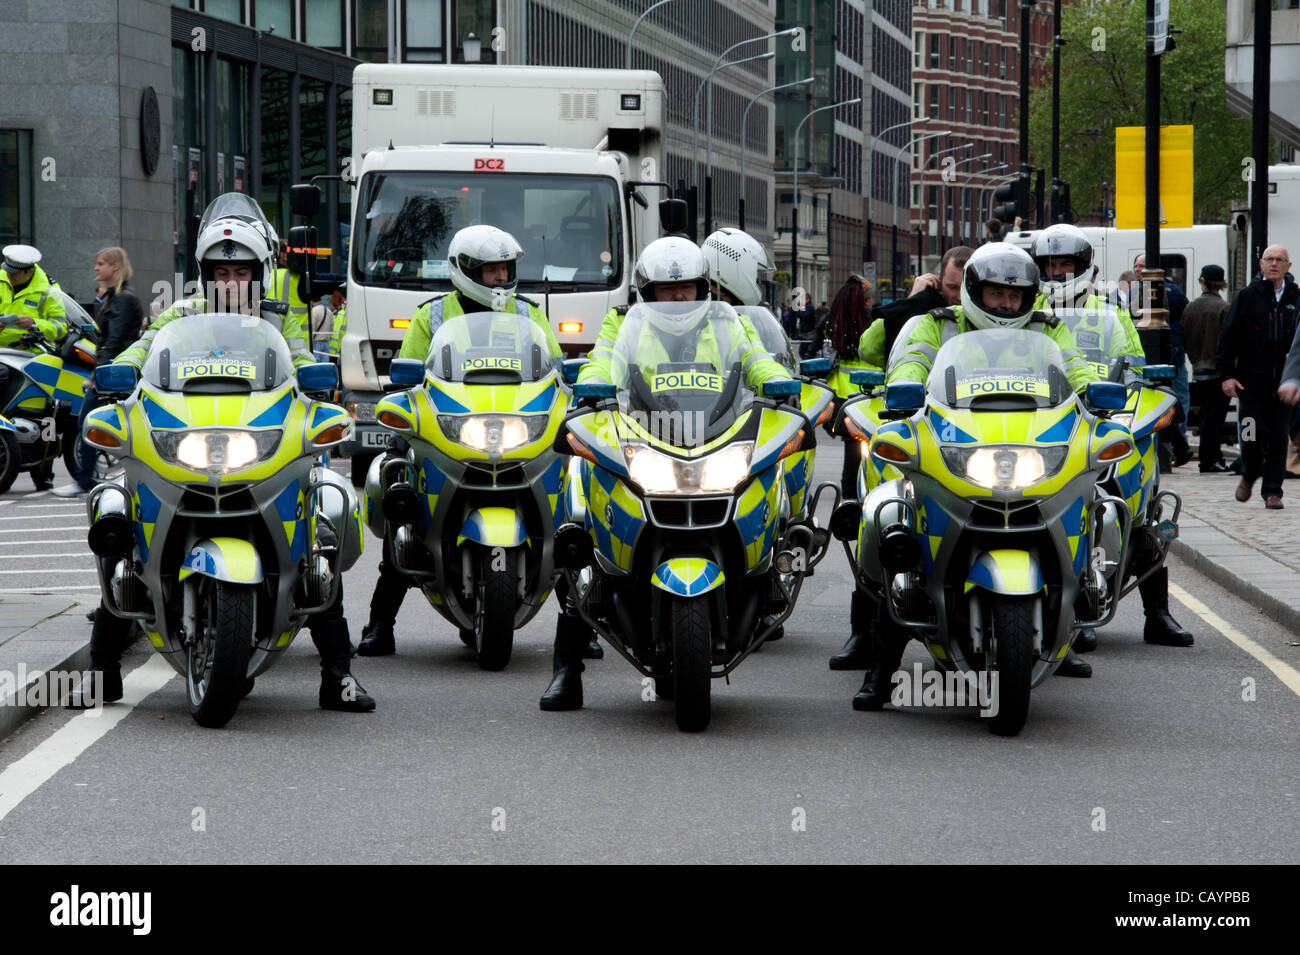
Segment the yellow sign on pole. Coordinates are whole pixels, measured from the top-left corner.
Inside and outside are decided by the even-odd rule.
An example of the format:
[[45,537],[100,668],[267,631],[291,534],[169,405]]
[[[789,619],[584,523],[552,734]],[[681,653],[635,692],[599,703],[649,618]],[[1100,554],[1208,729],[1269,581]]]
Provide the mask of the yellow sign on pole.
[[[1193,125],[1161,127],[1160,156],[1160,211],[1162,228],[1180,228],[1193,226]],[[1115,228],[1138,229],[1145,228],[1145,159],[1146,131],[1144,126],[1127,126],[1115,128]]]

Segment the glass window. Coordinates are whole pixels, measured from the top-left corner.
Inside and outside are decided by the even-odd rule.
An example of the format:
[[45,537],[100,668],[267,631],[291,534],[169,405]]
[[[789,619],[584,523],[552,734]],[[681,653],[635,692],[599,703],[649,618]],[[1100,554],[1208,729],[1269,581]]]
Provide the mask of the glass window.
[[342,50],[342,31],[343,15],[340,0],[306,0],[306,43],[328,49]]
[[354,0],[354,56],[359,59],[374,62],[386,62],[388,53],[388,24],[387,20],[388,4],[387,0]]
[[204,12],[211,16],[236,22],[242,22],[241,11],[241,0],[206,0]]
[[276,227],[282,238],[286,235],[284,226],[288,221],[288,191],[291,184],[291,148],[288,137],[291,105],[290,96],[290,77],[286,71],[264,67],[261,73],[261,140],[262,159],[260,203],[269,222]]
[[32,198],[34,168],[32,162],[33,130],[4,129],[0,131],[0,245],[13,243],[34,244]]
[[953,70],[957,69],[957,38],[950,35],[948,47],[948,69]]
[[[495,25],[494,18],[495,0],[454,0],[454,20],[456,32],[450,39],[454,49],[453,62],[464,62],[463,45],[464,38],[472,31],[481,41],[480,61],[486,63],[496,63],[496,55],[492,50],[492,30]],[[589,36],[582,45],[582,50],[588,49]]]
[[931,37],[930,67],[937,70],[940,66],[942,36],[935,32]]
[[937,119],[940,115],[940,87],[936,84],[930,84],[930,117]]
[[256,21],[255,26],[260,29],[266,29],[275,26],[277,35],[288,38],[292,36],[292,0],[257,0],[255,7]]
[[[443,20],[441,3],[424,0],[408,0],[404,5],[404,41],[406,45],[406,60],[443,62]],[[484,45],[484,49],[490,49],[490,34]]]

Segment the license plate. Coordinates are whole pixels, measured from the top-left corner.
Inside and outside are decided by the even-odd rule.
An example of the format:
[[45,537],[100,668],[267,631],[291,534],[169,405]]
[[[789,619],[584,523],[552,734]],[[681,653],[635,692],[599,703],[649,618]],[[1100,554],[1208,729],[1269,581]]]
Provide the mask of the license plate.
[[389,432],[367,431],[363,431],[361,437],[361,443],[362,447],[373,447],[386,448],[391,445],[392,436]]

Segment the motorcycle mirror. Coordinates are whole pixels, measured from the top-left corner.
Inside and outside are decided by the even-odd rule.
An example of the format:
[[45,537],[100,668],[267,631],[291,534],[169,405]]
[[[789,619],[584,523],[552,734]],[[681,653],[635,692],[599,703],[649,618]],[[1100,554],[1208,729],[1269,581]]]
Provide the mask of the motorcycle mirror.
[[300,367],[297,371],[297,380],[300,389],[305,392],[322,392],[333,391],[338,385],[338,376],[336,367],[328,362],[318,362]]
[[424,373],[423,363],[416,359],[395,359],[391,362],[389,373],[392,384],[404,387],[410,387],[418,385],[423,381]]
[[1142,374],[1145,380],[1152,382],[1169,382],[1175,380],[1177,372],[1174,365],[1163,364],[1159,365],[1147,365],[1143,367]]
[[827,358],[815,358],[801,361],[799,366],[800,374],[806,376],[812,376],[823,375],[829,372],[831,368],[831,361]]
[[1123,409],[1127,402],[1127,390],[1123,384],[1109,382],[1089,382],[1085,394],[1085,404],[1091,411],[1118,411]]
[[769,398],[797,395],[801,393],[802,387],[800,382],[790,379],[779,379],[763,383],[762,389],[763,396]]
[[850,373],[849,380],[851,384],[860,386],[877,387],[884,385],[885,381],[885,376],[884,372],[872,370],[858,370]]
[[583,358],[565,359],[563,365],[563,373],[566,384],[573,385],[577,383],[578,376],[581,370],[587,363],[587,359]]
[[885,401],[887,409],[891,411],[914,411],[924,405],[925,395],[925,386],[918,382],[902,382],[889,386],[886,390]]
[[94,376],[95,387],[97,391],[109,394],[126,394],[133,391],[138,380],[139,372],[134,366],[123,364],[110,364],[96,368]]

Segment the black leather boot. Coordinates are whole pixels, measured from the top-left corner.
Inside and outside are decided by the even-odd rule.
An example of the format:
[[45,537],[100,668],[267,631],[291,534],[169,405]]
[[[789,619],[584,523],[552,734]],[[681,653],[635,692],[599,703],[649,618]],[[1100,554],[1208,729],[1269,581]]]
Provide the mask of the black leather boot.
[[866,594],[855,588],[851,598],[851,611],[850,615],[851,633],[843,648],[829,659],[829,669],[838,671],[843,670],[869,669],[875,661],[875,650],[872,638],[872,605]]
[[553,679],[539,701],[540,709],[547,711],[562,711],[580,709],[583,704],[581,675],[584,670],[583,656],[590,639],[590,631],[579,617],[561,614],[557,620],[553,657]]
[[362,639],[357,648],[357,655],[369,657],[391,655],[395,653],[395,642],[392,624],[367,624],[363,629]]
[[892,677],[899,668],[909,636],[894,633],[893,625],[876,622],[874,641],[876,659],[868,669],[862,686],[852,700],[852,709],[860,711],[880,711],[891,696],[893,685]]
[[593,632],[584,650],[584,658],[598,660],[604,658],[604,651],[596,635]]
[[321,708],[346,712],[372,712],[376,707],[375,699],[369,696],[350,671],[350,639],[347,622],[342,610],[344,588],[340,585],[333,606],[308,619],[312,640],[321,658],[321,682],[318,699]]
[[1054,673],[1059,676],[1082,678],[1090,678],[1092,674],[1092,668],[1090,664],[1080,658],[1072,646]]
[[1073,650],[1078,653],[1084,653],[1096,651],[1097,643],[1097,634],[1094,628],[1089,627],[1081,630],[1077,635],[1073,644]]
[[1194,646],[1194,636],[1181,627],[1168,611],[1168,569],[1162,566],[1150,577],[1139,585],[1146,618],[1144,633],[1145,642],[1158,645],[1180,647]]
[[130,621],[115,616],[101,605],[96,614],[90,642],[91,668],[69,695],[66,705],[70,708],[80,709],[91,708],[99,704],[120,701],[123,696],[123,684],[120,665],[120,660],[130,628]]

